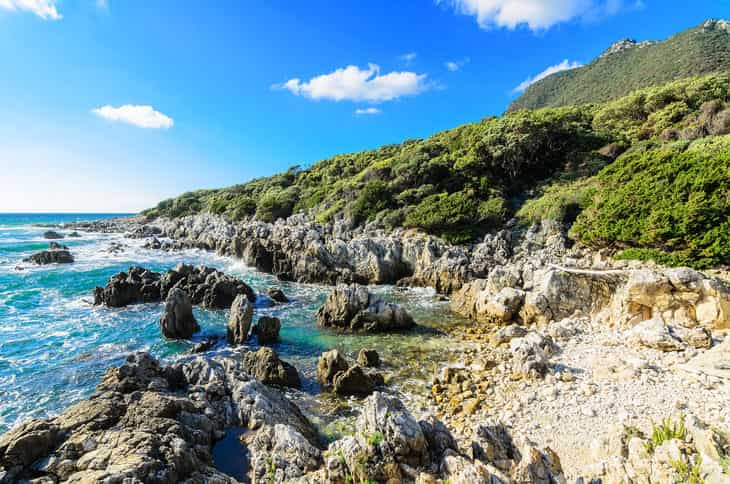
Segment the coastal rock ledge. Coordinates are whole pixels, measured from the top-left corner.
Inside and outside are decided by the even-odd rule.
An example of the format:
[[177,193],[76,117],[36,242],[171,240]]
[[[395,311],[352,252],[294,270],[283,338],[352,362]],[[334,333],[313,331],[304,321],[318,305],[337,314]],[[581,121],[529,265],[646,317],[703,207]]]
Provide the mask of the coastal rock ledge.
[[[146,352],[130,355],[122,366],[108,370],[93,396],[75,405],[53,419],[31,419],[0,436],[0,484],[28,481],[36,483],[104,482],[155,483],[234,483],[238,481],[215,467],[212,447],[232,430],[241,430],[241,460],[247,465],[250,482],[340,483],[366,481],[416,483],[437,482],[437,478],[454,482],[491,483],[496,482],[565,483],[559,459],[550,449],[540,450],[525,440],[511,437],[503,425],[491,422],[475,426],[475,436],[468,452],[461,452],[447,428],[433,417],[417,421],[398,398],[376,392],[363,401],[363,410],[357,421],[357,433],[332,442],[326,450],[313,426],[294,403],[275,388],[271,388],[250,376],[270,373],[271,363],[278,360],[269,348],[255,353],[246,351],[213,357],[196,356],[164,367]],[[261,359],[261,365],[251,365],[252,361]]]

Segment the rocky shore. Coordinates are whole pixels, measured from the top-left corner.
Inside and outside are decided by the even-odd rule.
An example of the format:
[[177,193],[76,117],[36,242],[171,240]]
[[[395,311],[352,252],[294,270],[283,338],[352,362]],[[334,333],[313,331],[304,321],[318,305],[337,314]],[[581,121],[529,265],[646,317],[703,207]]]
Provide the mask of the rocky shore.
[[[198,355],[165,368],[146,355],[134,355],[120,368],[110,370],[93,397],[52,420],[29,422],[0,437],[0,483],[32,477],[52,482],[136,479],[146,482],[234,482],[214,467],[212,448],[230,429],[242,428],[251,482],[567,482],[729,482],[730,474],[730,369],[730,290],[724,281],[687,268],[663,268],[645,263],[613,260],[606,254],[573,245],[559,225],[547,221],[527,229],[510,227],[469,246],[454,246],[432,236],[404,229],[388,233],[371,226],[352,229],[341,223],[319,225],[300,214],[272,224],[254,221],[231,223],[214,215],[147,222],[140,218],[86,224],[72,228],[107,232],[122,231],[154,250],[203,249],[239,259],[282,280],[337,285],[317,314],[321,327],[354,332],[406,330],[414,324],[412,316],[378,298],[357,284],[391,284],[432,287],[449,298],[451,310],[471,320],[446,335],[453,343],[439,373],[434,375],[424,404],[415,417],[382,383],[374,354],[364,355],[352,364],[335,351],[322,354],[317,372],[321,385],[339,395],[359,395],[357,433],[327,443],[279,388],[300,386],[297,371],[266,347],[255,353],[239,347],[226,355]],[[122,286],[131,288],[125,302],[163,297],[167,274],[152,274],[133,268],[97,291],[99,302],[113,306]],[[228,337],[230,344],[245,344],[252,330],[247,291],[225,291],[234,307]],[[209,293],[219,279],[194,275],[186,292]],[[161,452],[151,456],[152,439]]]

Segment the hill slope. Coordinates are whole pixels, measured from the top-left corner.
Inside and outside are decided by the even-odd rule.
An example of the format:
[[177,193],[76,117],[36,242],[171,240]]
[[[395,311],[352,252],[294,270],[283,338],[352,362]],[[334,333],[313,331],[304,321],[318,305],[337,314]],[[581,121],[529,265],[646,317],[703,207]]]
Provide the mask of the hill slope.
[[715,72],[730,70],[730,23],[720,20],[708,20],[699,26],[679,33],[661,42],[637,42],[627,39],[616,43],[599,57],[586,66],[553,74],[533,84],[508,107],[508,111],[601,102],[615,99],[641,88],[663,84],[678,79]]
[[252,218],[270,222],[306,210],[323,224],[338,219],[357,226],[371,220],[388,229],[398,227],[419,228],[454,242],[468,242],[489,231],[499,230],[512,216],[527,223],[546,217],[574,223],[573,234],[577,239],[594,246],[633,250],[634,256],[705,267],[730,263],[730,162],[730,72],[676,81],[663,86],[644,89],[604,104],[519,111],[438,133],[425,140],[411,140],[373,150],[335,156],[303,170],[295,167],[286,172],[228,188],[187,193],[144,212],[149,217],[215,213],[237,221]]

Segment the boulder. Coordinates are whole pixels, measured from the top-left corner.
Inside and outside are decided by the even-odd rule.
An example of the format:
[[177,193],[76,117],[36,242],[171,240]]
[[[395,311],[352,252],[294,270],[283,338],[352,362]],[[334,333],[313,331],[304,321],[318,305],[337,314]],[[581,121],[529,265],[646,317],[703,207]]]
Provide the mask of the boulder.
[[300,388],[301,384],[297,370],[290,364],[280,359],[275,351],[270,348],[263,347],[255,352],[245,353],[243,357],[243,366],[250,375],[265,384],[287,387]]
[[189,339],[196,332],[201,329],[193,315],[192,308],[192,304],[188,295],[181,289],[175,287],[168,295],[165,304],[163,314],[160,320],[160,325],[163,335],[168,338],[174,338]]
[[68,250],[68,247],[64,245],[54,241],[53,241],[49,243],[49,249],[52,250]]
[[281,289],[272,287],[268,289],[267,294],[271,300],[277,303],[287,303],[290,301]]
[[227,327],[227,339],[230,344],[245,344],[249,336],[253,314],[253,306],[244,295],[240,294],[234,300],[231,307],[231,313]]
[[72,238],[80,238],[81,236],[78,231],[73,231],[67,235],[67,237]]
[[367,374],[363,370],[359,365],[354,365],[346,370],[339,372],[335,375],[332,383],[333,389],[337,394],[342,395],[367,396],[373,392],[376,384],[374,380]]
[[681,340],[673,335],[669,327],[667,327],[661,319],[655,318],[640,323],[626,333],[627,340],[634,345],[640,345],[666,352],[673,351],[682,351],[686,346]]
[[538,333],[533,332],[523,337],[510,340],[510,350],[512,354],[512,365],[513,373],[517,376],[531,378],[541,378],[547,373],[549,363],[547,354],[552,348],[545,338],[540,337]]
[[49,230],[43,233],[43,237],[46,239],[63,239],[64,235],[54,231]]
[[335,349],[322,353],[318,361],[317,372],[317,378],[320,383],[326,386],[332,385],[336,374],[346,371],[349,367],[348,363],[338,350]]
[[70,251],[63,249],[54,250],[44,250],[34,254],[27,258],[23,259],[24,262],[31,262],[39,265],[56,264],[62,264],[73,263],[74,259]]
[[490,337],[490,341],[493,345],[497,346],[501,344],[508,343],[512,340],[516,338],[520,338],[525,336],[528,332],[525,328],[519,325],[515,324],[511,324],[500,329]]
[[376,367],[380,365],[380,358],[378,353],[376,350],[363,348],[358,352],[357,361],[358,364],[363,367]]
[[261,316],[258,320],[255,329],[258,341],[258,343],[263,345],[267,344],[271,344],[279,341],[279,334],[281,327],[281,323],[279,318],[273,317]]
[[406,311],[398,305],[391,303],[386,303],[380,296],[370,293],[367,288],[356,284],[347,286],[339,286],[330,293],[324,305],[318,309],[317,316],[319,325],[325,327],[367,332],[399,331],[411,328],[416,324]]

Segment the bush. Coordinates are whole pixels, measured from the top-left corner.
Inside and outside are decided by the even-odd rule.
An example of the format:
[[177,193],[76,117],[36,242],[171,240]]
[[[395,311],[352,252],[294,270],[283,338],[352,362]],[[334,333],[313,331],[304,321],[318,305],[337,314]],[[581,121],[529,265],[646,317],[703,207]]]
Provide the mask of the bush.
[[366,184],[351,207],[351,214],[355,222],[359,224],[373,219],[377,213],[385,209],[390,208],[393,204],[393,197],[386,184],[381,181],[373,181]]
[[297,201],[297,197],[296,190],[289,189],[283,190],[270,190],[258,201],[255,214],[257,219],[267,222],[273,222],[280,218],[286,218],[290,216]]
[[691,150],[683,151],[660,149],[637,150],[628,152],[597,175],[597,191],[589,206],[579,216],[570,233],[585,243],[597,247],[603,246],[636,247],[661,251],[634,253],[642,256],[663,254],[661,260],[703,268],[730,262],[730,143],[715,154]]

